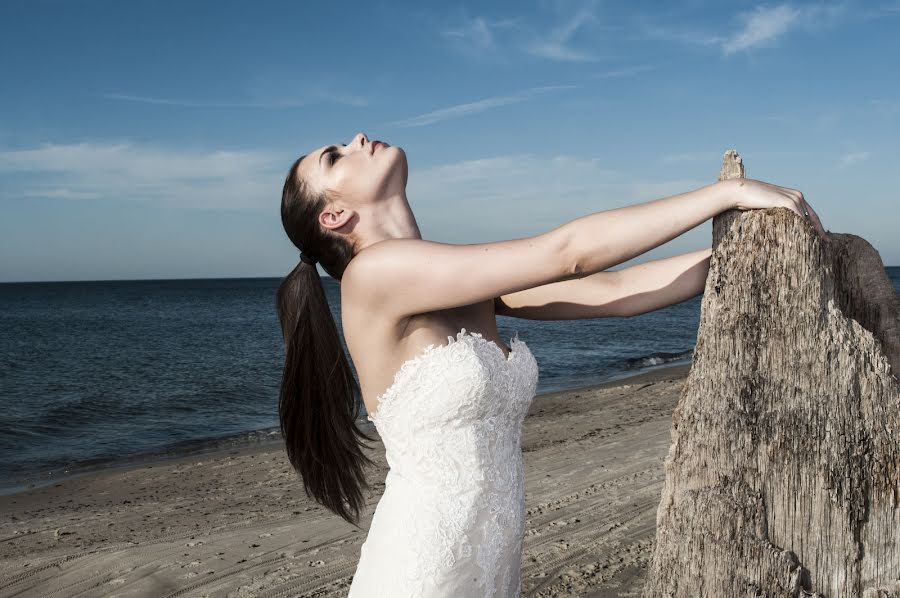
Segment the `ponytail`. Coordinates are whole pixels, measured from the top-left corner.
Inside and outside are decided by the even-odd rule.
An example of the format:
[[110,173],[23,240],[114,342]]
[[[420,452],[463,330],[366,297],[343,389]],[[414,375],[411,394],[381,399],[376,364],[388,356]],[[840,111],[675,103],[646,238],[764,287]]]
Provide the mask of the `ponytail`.
[[282,282],[277,292],[277,308],[285,346],[285,363],[280,387],[279,408],[280,427],[289,461],[302,478],[305,491],[312,498],[353,525],[358,525],[359,514],[364,504],[363,491],[367,486],[363,467],[373,463],[363,452],[362,440],[372,440],[356,426],[361,393],[339,339],[338,331],[329,307],[317,266],[301,261]]

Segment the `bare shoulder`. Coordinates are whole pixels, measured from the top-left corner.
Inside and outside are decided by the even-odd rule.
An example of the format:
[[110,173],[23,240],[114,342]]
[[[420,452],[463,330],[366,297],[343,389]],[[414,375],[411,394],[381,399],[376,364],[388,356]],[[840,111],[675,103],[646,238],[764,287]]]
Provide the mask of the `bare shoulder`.
[[374,278],[375,266],[387,260],[402,260],[403,254],[417,243],[425,243],[426,241],[415,239],[387,239],[375,243],[365,248],[353,257],[345,269],[341,280],[341,284],[352,291],[364,290],[365,285]]
[[442,243],[420,239],[398,238],[379,241],[365,248],[354,256],[344,272],[368,272],[376,264],[403,262],[405,257],[410,256],[410,251],[428,246],[438,246]]
[[[341,299],[356,313],[363,313],[365,318],[378,317],[375,312],[386,314],[391,313],[386,304],[392,295],[385,287],[392,288],[390,284],[385,285],[390,273],[402,270],[416,252],[421,253],[422,248],[427,245],[439,245],[439,243],[418,239],[384,239],[367,247],[355,255],[345,269],[341,281]],[[390,317],[383,315],[381,319],[388,319],[386,329],[396,329],[413,314],[397,315]]]

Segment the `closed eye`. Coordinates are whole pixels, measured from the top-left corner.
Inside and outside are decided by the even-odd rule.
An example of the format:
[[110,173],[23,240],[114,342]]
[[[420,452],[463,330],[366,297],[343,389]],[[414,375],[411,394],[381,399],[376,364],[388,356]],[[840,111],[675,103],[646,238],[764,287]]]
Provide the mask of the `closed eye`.
[[[330,151],[329,164],[332,165],[342,156],[338,153],[333,151],[331,153]],[[347,144],[342,144],[340,145],[344,146]]]

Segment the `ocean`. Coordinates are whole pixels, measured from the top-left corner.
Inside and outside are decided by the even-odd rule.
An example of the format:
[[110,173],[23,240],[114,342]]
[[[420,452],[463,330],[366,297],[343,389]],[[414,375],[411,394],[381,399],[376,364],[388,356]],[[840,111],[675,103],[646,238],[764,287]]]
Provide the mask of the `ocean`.
[[[0,284],[0,454],[0,494],[91,470],[278,439],[278,389],[283,361],[283,347],[274,305],[278,278],[257,278]],[[689,361],[696,337],[701,297],[636,317],[557,321],[536,321],[498,316],[498,331],[507,344],[516,333],[526,342],[540,365],[538,394],[602,382],[661,365]],[[323,275],[331,309],[340,331],[340,295],[338,283]],[[887,268],[894,286],[900,291],[900,267]]]

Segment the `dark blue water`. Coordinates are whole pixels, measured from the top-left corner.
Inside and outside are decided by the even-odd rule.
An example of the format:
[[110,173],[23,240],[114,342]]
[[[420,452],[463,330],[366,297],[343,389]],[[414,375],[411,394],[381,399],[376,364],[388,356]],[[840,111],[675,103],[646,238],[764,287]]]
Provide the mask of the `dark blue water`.
[[[284,352],[273,299],[280,279],[238,279],[0,284],[0,488],[8,488],[89,469],[278,438],[277,397]],[[681,304],[632,318],[556,321],[535,321],[499,316],[499,334],[507,343],[517,331],[540,363],[539,393],[598,383],[642,367],[689,359],[698,326],[700,297]],[[336,325],[341,329],[339,286],[331,278],[323,277]],[[900,289],[900,268],[887,269],[896,288]]]

